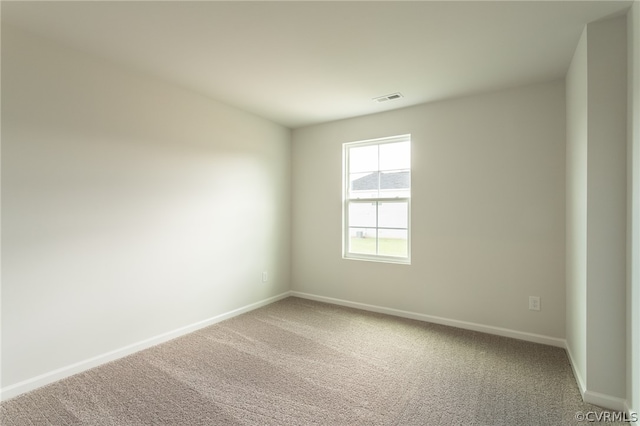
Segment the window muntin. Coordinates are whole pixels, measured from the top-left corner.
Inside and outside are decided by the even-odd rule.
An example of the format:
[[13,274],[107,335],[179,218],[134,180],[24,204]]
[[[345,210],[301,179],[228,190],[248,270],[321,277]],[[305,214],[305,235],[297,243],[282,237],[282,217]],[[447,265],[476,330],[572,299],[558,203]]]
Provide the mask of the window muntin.
[[410,255],[410,202],[411,180],[410,135],[344,144],[344,231],[343,254],[345,258],[409,263]]

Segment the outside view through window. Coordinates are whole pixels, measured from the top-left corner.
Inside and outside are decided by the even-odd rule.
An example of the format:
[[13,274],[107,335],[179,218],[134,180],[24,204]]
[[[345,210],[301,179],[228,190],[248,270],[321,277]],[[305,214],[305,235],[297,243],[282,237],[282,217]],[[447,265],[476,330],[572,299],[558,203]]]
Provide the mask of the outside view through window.
[[345,214],[345,257],[360,257],[364,258],[387,257],[407,260],[409,256],[409,213],[410,191],[410,136],[391,138],[359,143],[345,144],[346,187]]

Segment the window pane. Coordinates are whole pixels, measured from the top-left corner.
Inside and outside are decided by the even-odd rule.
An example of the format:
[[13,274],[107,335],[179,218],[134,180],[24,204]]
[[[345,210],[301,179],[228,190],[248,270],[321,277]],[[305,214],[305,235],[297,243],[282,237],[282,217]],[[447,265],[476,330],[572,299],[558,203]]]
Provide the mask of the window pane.
[[380,166],[379,170],[387,170],[410,169],[410,142],[389,143],[379,145]]
[[369,173],[352,173],[349,177],[349,186],[350,190],[349,194],[349,198],[353,199],[362,198],[360,199],[369,198],[377,198],[379,195],[379,172],[371,172]]
[[368,146],[349,148],[349,169],[350,173],[378,171],[378,145],[370,145]]
[[410,172],[407,170],[399,170],[401,171],[385,172],[380,172],[380,197],[390,198],[399,197],[410,197]]
[[408,229],[408,203],[404,202],[387,202],[383,203],[379,203],[378,214],[379,215],[378,222],[378,227],[401,228]]
[[349,246],[348,251],[352,253],[365,254],[376,254],[376,240],[377,236],[376,229],[368,228],[349,228]]
[[378,252],[379,255],[388,256],[408,257],[408,234],[407,230],[391,230],[379,229]]
[[372,203],[368,202],[364,203],[358,202],[353,202],[349,204],[349,213],[348,222],[350,227],[376,227],[376,203]]

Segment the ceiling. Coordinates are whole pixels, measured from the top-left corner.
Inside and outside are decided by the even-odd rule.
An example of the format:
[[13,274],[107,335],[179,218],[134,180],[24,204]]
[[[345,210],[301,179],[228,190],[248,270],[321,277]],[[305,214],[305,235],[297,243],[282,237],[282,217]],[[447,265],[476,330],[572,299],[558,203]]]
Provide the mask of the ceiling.
[[[1,2],[2,24],[15,26],[203,94],[292,128],[472,94],[560,78],[564,76],[585,23],[625,13],[632,3],[615,1],[463,2],[332,1],[232,2]],[[372,98],[389,94],[400,91],[405,97],[382,103],[373,102]]]

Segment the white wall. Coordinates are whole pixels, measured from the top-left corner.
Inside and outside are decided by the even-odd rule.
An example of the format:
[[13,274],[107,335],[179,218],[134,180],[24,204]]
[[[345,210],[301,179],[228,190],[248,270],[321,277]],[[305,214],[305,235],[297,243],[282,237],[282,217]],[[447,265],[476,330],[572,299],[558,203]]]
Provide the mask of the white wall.
[[567,133],[566,162],[566,292],[567,296],[566,313],[566,336],[567,346],[578,383],[583,393],[586,388],[586,344],[587,322],[586,314],[587,286],[587,174],[587,125],[588,121],[587,98],[587,37],[585,29],[579,41],[566,77],[566,129]]
[[[510,90],[436,103],[298,129],[293,132],[293,189],[292,286],[294,291],[338,299],[564,339],[565,322],[564,249],[565,221],[564,188],[565,170],[565,92],[563,80]],[[342,143],[408,133],[412,134],[412,266],[341,259],[341,191]],[[528,310],[528,295],[542,297],[542,310],[538,312]]]
[[627,191],[628,215],[627,298],[627,398],[629,410],[640,414],[640,1],[635,1],[631,10],[627,16],[628,70],[628,152],[628,186]]
[[589,402],[615,409],[623,409],[626,396],[626,309],[627,191],[626,187],[627,115],[627,93],[626,16],[588,24],[574,56],[567,78],[567,322],[567,344],[584,399]]
[[[2,388],[6,389],[109,352],[289,291],[290,133],[288,129],[170,85],[131,74],[112,65],[2,26]],[[269,271],[269,282],[261,283],[261,271]]]

